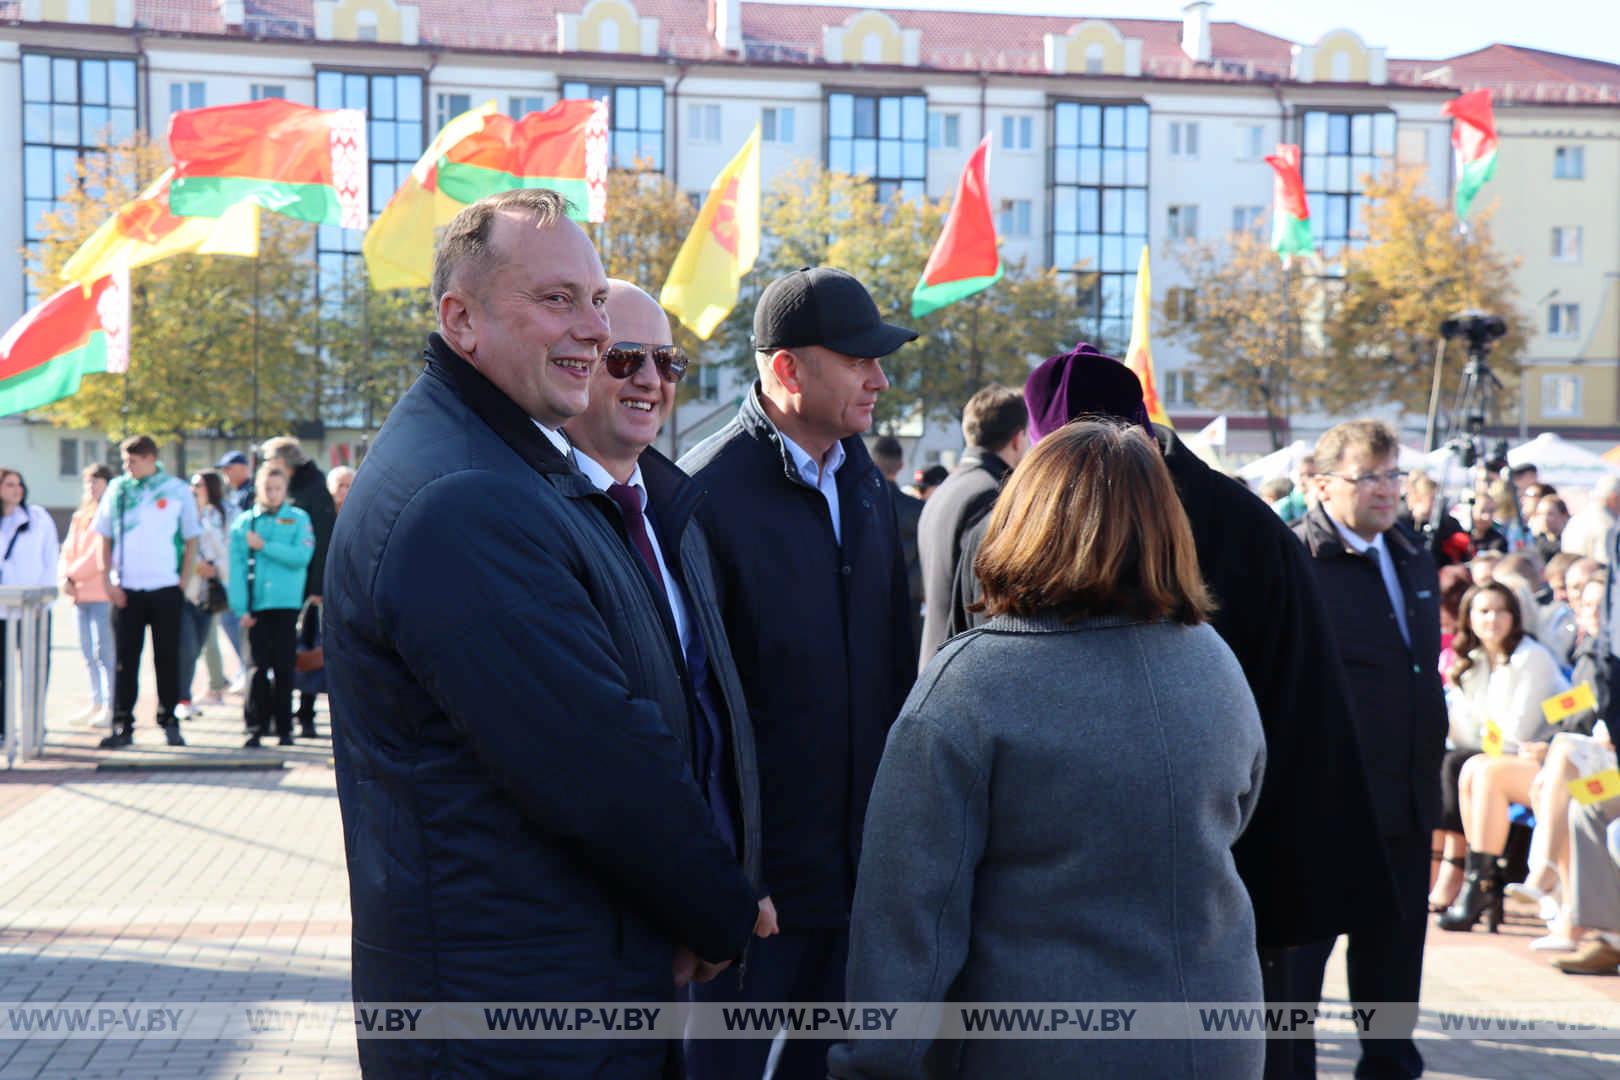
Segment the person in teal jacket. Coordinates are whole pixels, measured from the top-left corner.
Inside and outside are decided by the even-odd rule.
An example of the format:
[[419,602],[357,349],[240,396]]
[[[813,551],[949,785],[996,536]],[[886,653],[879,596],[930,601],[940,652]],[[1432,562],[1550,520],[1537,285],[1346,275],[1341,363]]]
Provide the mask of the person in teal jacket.
[[292,709],[298,618],[303,603],[306,572],[316,545],[311,520],[304,511],[286,502],[288,479],[285,469],[272,461],[260,467],[255,479],[256,504],[237,518],[232,527],[228,594],[232,610],[240,616],[242,629],[248,633],[253,667],[246,709],[248,725],[252,732],[244,746],[258,748],[273,714],[279,745],[292,745]]

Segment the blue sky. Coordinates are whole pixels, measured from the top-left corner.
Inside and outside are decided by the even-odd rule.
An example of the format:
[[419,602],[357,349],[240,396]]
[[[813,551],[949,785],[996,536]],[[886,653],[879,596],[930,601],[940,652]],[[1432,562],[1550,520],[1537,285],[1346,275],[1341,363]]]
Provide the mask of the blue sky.
[[[1327,30],[1346,25],[1360,34],[1369,46],[1387,48],[1390,57],[1433,58],[1469,51],[1493,42],[1504,42],[1620,63],[1620,0],[1362,0],[1328,3],[1317,0],[1216,0],[1211,12],[1214,20],[1238,22],[1297,41],[1313,41]],[[959,0],[876,0],[872,6],[1002,12],[1070,16],[1180,18],[1179,0]],[[861,6],[861,0],[839,0],[845,6]]]

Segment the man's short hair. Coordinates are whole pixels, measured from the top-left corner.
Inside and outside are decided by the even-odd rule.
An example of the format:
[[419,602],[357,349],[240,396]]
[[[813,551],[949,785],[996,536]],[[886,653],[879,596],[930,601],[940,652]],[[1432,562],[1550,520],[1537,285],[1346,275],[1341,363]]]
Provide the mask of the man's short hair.
[[1021,432],[1027,429],[1029,418],[1022,392],[999,384],[991,384],[976,392],[968,401],[963,409],[962,430],[966,444],[994,451],[1002,450]]
[[1373,420],[1359,420],[1342,423],[1331,428],[1319,438],[1314,453],[1317,469],[1328,472],[1337,471],[1351,452],[1364,451],[1375,460],[1398,454],[1399,444],[1394,431],[1384,422]]
[[1509,478],[1515,481],[1524,476],[1529,475],[1538,475],[1538,467],[1534,464],[1524,464],[1516,466],[1511,466],[1509,470]]
[[1544,494],[1537,501],[1535,505],[1536,510],[1546,509],[1555,510],[1567,518],[1571,515],[1567,505],[1563,499],[1555,494]]
[[303,450],[298,439],[292,436],[279,436],[266,440],[260,447],[260,457],[265,460],[278,460],[290,469],[295,469],[307,463],[309,459]]
[[130,455],[146,457],[156,457],[158,453],[158,446],[151,436],[143,434],[129,437],[120,442],[120,451]]
[[871,456],[881,467],[897,469],[904,464],[904,450],[898,439],[893,436],[885,435],[876,439],[872,447]]
[[1285,498],[1292,493],[1294,485],[1291,480],[1286,477],[1271,477],[1260,484],[1260,494],[1266,501],[1271,502]]
[[507,215],[526,217],[537,229],[546,228],[567,217],[570,204],[564,196],[550,189],[531,188],[510,190],[484,197],[462,209],[447,226],[436,249],[431,289],[435,309],[460,269],[482,274],[498,256],[490,241],[493,225],[498,216]]

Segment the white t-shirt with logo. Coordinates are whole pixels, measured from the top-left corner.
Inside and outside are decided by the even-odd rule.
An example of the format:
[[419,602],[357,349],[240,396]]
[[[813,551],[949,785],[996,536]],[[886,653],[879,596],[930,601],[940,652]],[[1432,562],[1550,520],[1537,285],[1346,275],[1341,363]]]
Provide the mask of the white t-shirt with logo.
[[138,481],[127,475],[116,478],[103,495],[93,524],[97,533],[114,540],[110,568],[113,583],[127,590],[147,591],[178,586],[183,542],[200,536],[201,529],[195,498],[186,482],[160,469],[150,477]]

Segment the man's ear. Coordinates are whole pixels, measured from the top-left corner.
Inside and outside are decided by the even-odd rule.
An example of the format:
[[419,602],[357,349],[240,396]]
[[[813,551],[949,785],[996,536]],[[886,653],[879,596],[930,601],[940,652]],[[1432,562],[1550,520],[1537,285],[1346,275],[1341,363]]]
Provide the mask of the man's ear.
[[466,356],[475,355],[477,342],[476,322],[471,305],[473,301],[458,289],[446,290],[440,299],[438,313],[440,333],[451,346]]
[[802,388],[799,374],[802,361],[794,352],[784,349],[778,349],[770,358],[770,368],[778,383],[791,393],[798,394],[802,392]]

